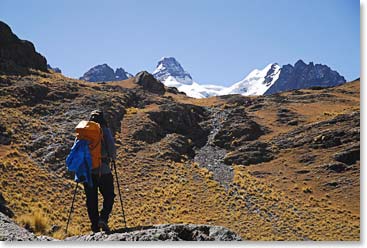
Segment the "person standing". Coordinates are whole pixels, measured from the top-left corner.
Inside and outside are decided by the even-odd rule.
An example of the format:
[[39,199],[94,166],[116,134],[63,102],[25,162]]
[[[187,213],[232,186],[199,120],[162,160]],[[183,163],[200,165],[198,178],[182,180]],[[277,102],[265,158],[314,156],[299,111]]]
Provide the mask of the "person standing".
[[[91,175],[92,177],[93,186],[91,188],[88,184],[84,183],[84,187],[86,198],[86,202],[89,218],[91,222],[91,229],[94,233],[100,231],[100,229],[106,232],[110,231],[108,224],[108,219],[113,207],[115,195],[114,190],[112,173],[109,164],[116,159],[116,148],[113,136],[101,110],[95,110],[91,112],[89,121],[93,121],[99,124],[102,132],[101,151],[101,162],[99,167],[92,169]],[[98,204],[98,189],[103,197],[103,208],[99,213]]]

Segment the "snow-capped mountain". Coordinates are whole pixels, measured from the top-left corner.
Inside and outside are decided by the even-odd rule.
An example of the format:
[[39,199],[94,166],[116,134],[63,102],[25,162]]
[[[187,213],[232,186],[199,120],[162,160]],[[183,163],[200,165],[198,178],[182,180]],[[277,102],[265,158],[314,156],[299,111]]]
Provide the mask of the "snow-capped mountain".
[[276,63],[269,64],[263,69],[256,69],[252,71],[242,80],[228,87],[213,85],[202,85],[194,81],[189,73],[185,71],[178,61],[172,57],[163,57],[158,63],[157,67],[153,74],[155,77],[168,87],[175,87],[180,91],[191,97],[198,98],[203,98],[213,96],[235,94],[240,94],[245,96],[271,94],[288,90],[306,88],[317,86],[325,87],[334,86],[346,82],[345,78],[341,76],[338,72],[331,70],[328,66],[319,64],[314,65],[311,61],[308,65],[301,60],[297,61],[294,66],[288,65],[280,66]]
[[173,84],[171,85],[165,85],[168,86],[175,87],[179,86],[183,84],[189,85],[193,83],[193,81],[191,75],[183,69],[183,68],[180,64],[175,58],[171,57],[163,57],[158,63],[156,70],[153,73],[154,77],[155,77],[159,80],[166,83],[167,84]]
[[256,69],[251,72],[242,80],[238,82],[227,88],[223,89],[220,93],[220,95],[237,94],[241,94],[246,96],[251,95],[261,95],[265,93],[275,82],[279,77],[280,71],[280,67],[277,63],[267,65],[264,69],[260,70]]
[[[268,65],[262,69],[256,69],[252,71],[243,79],[228,87],[216,85],[206,85],[195,82],[189,72],[185,71],[179,62],[174,57],[163,57],[158,63],[153,75],[157,79],[161,81],[166,87],[175,87],[180,91],[193,98],[203,98],[222,95],[239,94],[246,96],[255,95],[264,95],[295,89],[309,88],[315,86],[328,87],[337,85],[346,82],[345,78],[335,71],[325,65],[311,63],[307,64],[300,60],[296,62],[293,66],[289,64],[281,67],[276,62]],[[106,64],[102,64],[92,68],[83,75],[80,79],[92,82],[97,82],[118,81],[130,78],[132,75],[121,68],[114,70]]]
[[175,87],[180,91],[191,97],[198,98],[203,98],[213,96],[233,94],[252,95],[263,95],[270,86],[278,79],[280,71],[280,66],[277,64],[270,64],[261,70],[255,69],[245,78],[229,87],[214,85],[202,85],[194,81],[189,73],[185,71],[179,62],[174,57],[163,57],[158,63],[153,75],[165,85],[169,87]]
[[218,95],[219,92],[226,87],[214,85],[201,85],[193,81],[193,80],[190,74],[184,70],[180,63],[173,57],[163,57],[158,63],[157,67],[153,73],[154,77],[162,82],[165,86],[172,87],[176,87],[180,91],[191,97],[198,98],[203,98]]

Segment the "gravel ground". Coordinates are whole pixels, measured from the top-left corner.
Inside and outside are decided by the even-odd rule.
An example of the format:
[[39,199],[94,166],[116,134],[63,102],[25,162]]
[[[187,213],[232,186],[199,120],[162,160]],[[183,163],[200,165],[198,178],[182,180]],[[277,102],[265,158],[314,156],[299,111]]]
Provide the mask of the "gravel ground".
[[216,134],[218,133],[222,126],[222,121],[226,120],[229,110],[224,110],[216,108],[208,109],[211,113],[212,117],[210,121],[210,125],[212,129],[209,134],[207,143],[199,149],[195,151],[196,154],[194,158],[194,162],[198,163],[200,167],[204,167],[213,173],[213,178],[227,188],[229,183],[233,181],[233,168],[227,165],[223,162],[225,156],[228,151],[217,146],[213,142]]

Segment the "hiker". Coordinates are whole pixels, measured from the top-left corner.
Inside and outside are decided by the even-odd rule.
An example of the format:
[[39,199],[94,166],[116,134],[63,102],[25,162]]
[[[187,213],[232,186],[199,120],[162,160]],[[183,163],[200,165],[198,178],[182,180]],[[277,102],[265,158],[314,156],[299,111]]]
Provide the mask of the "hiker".
[[[88,215],[91,222],[91,230],[94,232],[99,232],[101,228],[104,231],[109,232],[108,221],[114,202],[115,195],[114,190],[112,173],[109,164],[116,159],[116,149],[113,137],[101,110],[93,110],[89,120],[97,123],[100,125],[103,134],[102,138],[101,153],[101,163],[99,167],[92,169],[91,175],[93,186],[91,187],[86,183],[84,183],[84,188],[86,196],[86,203],[88,211]],[[100,214],[98,208],[98,188],[103,197],[103,207]]]

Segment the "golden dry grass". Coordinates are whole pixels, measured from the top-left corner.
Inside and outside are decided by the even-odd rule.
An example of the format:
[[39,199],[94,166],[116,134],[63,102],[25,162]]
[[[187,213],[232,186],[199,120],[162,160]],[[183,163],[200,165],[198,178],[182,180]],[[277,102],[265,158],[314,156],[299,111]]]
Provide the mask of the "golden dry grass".
[[[294,174],[296,170],[304,169],[297,159],[305,150],[297,149],[281,151],[275,160],[253,166],[234,166],[234,179],[227,190],[214,180],[212,173],[189,161],[175,162],[154,158],[154,148],[144,143],[138,143],[147,145],[137,153],[119,150],[117,164],[124,202],[126,218],[129,227],[169,223],[188,223],[217,225],[226,227],[234,231],[246,240],[359,240],[360,235],[359,202],[359,173],[348,172],[342,176],[355,179],[350,186],[336,191],[323,191],[322,186],[328,179],[324,173],[318,181],[316,173],[311,174],[313,180],[307,180],[308,175]],[[9,146],[0,146],[0,161],[2,162],[0,182],[2,193],[17,216],[16,221],[22,225],[27,224],[39,234],[47,234],[51,225],[58,225],[62,229],[50,235],[57,238],[65,238],[64,231],[75,183],[47,170],[38,164],[27,154],[21,151],[17,143]],[[291,104],[287,107],[303,116],[305,123],[329,119],[337,114],[359,109],[359,95],[348,95],[335,93],[335,97],[342,97],[351,100],[343,104],[305,107],[300,104]],[[129,149],[135,141],[131,139],[131,134],[146,116],[145,111],[157,110],[157,105],[152,104],[143,109],[132,107],[128,109],[121,125],[121,132],[114,137],[122,143],[121,147]],[[90,232],[82,186],[79,186],[78,192],[68,236]],[[257,122],[269,128],[272,132],[260,138],[263,142],[293,128],[275,123],[275,107],[271,107],[251,113]],[[27,121],[28,117],[22,114],[26,107],[6,108],[1,110],[1,118],[5,118],[15,137],[28,134],[15,132],[21,129],[21,121]],[[206,106],[221,105],[223,101],[217,98],[198,100],[171,94],[176,101]],[[117,197],[110,221],[111,228],[122,228],[121,208]],[[58,74],[52,74],[51,78],[42,79],[31,75],[36,82],[52,84],[56,89],[65,80],[69,80]],[[359,83],[347,84],[339,88],[359,92]],[[317,151],[312,151],[320,159],[319,163],[328,162],[328,155]],[[268,176],[261,178],[251,175],[255,171],[270,172]],[[91,94],[92,88],[82,86],[80,90],[82,94]],[[33,125],[36,130],[45,124],[35,118]],[[131,82],[113,82],[127,88]],[[82,81],[74,80],[80,85],[87,84]],[[328,154],[335,151],[330,149]]]

